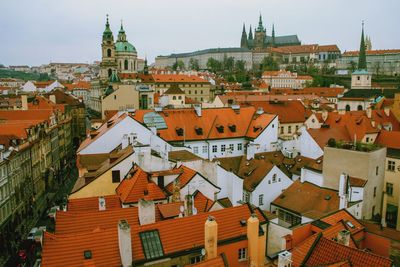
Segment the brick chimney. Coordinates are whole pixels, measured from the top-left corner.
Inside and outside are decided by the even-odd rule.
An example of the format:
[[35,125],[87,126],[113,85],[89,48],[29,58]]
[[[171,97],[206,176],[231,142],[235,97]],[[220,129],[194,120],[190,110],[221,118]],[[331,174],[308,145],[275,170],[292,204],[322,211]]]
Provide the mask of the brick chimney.
[[205,259],[207,260],[212,259],[217,257],[217,251],[218,231],[218,225],[214,217],[210,216],[209,216],[205,223],[205,233],[204,244],[206,252]]
[[340,244],[347,246],[349,246],[350,240],[350,232],[347,230],[343,230],[339,232],[338,233],[337,238],[337,242]]
[[121,266],[126,267],[132,266],[132,253],[131,230],[130,226],[126,220],[120,220],[118,224],[118,233],[119,249],[121,261]]
[[252,214],[250,218],[247,221],[247,228],[248,250],[248,256],[249,266],[254,267],[264,266],[264,261],[266,246],[266,237],[265,233],[260,234],[259,221],[255,214]]
[[153,201],[148,201],[141,199],[140,198],[138,205],[139,219],[140,225],[144,225],[154,223],[155,221],[155,205]]

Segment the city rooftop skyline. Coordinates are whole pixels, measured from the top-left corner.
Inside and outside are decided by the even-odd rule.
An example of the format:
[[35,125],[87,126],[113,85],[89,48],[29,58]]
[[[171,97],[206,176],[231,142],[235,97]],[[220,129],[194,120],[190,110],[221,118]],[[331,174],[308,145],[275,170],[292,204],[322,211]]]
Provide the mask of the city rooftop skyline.
[[203,1],[199,4],[190,4],[182,0],[160,1],[156,3],[149,1],[120,1],[111,3],[103,0],[90,0],[82,2],[77,0],[55,2],[46,0],[32,1],[24,0],[16,2],[1,2],[0,9],[4,12],[0,18],[0,34],[3,40],[0,44],[0,64],[9,65],[39,65],[51,62],[73,62],[90,63],[101,59],[101,38],[105,25],[107,13],[115,39],[122,19],[128,40],[137,48],[139,58],[147,57],[151,64],[156,56],[221,47],[239,47],[243,22],[248,32],[249,25],[255,28],[258,22],[259,13],[263,16],[263,21],[269,36],[274,22],[277,35],[297,34],[303,44],[337,44],[342,52],[350,50],[358,50],[361,31],[361,22],[365,20],[365,33],[371,37],[373,49],[390,49],[399,47],[400,39],[396,27],[398,22],[396,13],[400,7],[400,2],[393,0],[382,1],[376,6],[372,0],[362,1],[358,0],[349,2],[342,0],[336,1],[331,7],[319,0],[305,0],[293,2],[289,0],[277,1],[262,1],[256,0],[235,2],[224,0],[216,1]]

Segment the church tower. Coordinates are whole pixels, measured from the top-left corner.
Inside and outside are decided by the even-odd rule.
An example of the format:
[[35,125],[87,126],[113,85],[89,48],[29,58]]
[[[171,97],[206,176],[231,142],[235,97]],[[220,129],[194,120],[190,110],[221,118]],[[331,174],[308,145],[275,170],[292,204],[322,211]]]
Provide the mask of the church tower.
[[372,74],[367,71],[366,52],[366,48],[364,36],[364,21],[362,24],[362,30],[360,46],[358,65],[358,69],[352,73],[351,78],[351,89],[371,89],[372,87]]
[[367,70],[366,53],[366,48],[364,36],[364,21],[362,24],[362,31],[360,45],[359,56],[358,65],[358,69],[360,70],[362,69]]
[[118,71],[118,73],[136,73],[138,68],[137,63],[137,54],[136,49],[132,44],[127,41],[127,37],[121,21],[121,25],[120,30],[118,34],[118,38],[115,44],[115,55]]
[[262,18],[261,14],[260,14],[258,27],[257,27],[255,31],[254,42],[254,47],[257,48],[263,48],[266,36],[266,30],[263,25]]
[[244,48],[248,48],[247,35],[245,27],[245,24],[243,24],[243,27],[241,39],[241,46],[239,47]]
[[108,16],[107,14],[106,26],[102,37],[102,61],[100,64],[100,79],[103,80],[107,80],[112,74],[116,69],[115,52],[114,40],[112,30],[111,32]]
[[275,34],[274,23],[272,26],[272,31],[271,46],[274,47],[275,47]]

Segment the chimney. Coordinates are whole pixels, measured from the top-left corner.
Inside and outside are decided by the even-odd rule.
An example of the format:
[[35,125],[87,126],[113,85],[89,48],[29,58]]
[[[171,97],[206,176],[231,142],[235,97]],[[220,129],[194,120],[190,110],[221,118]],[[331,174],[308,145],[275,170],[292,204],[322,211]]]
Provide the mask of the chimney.
[[323,110],[322,113],[322,120],[325,122],[327,120],[328,116],[328,111],[327,110]]
[[99,211],[103,211],[106,210],[106,202],[104,197],[102,196],[101,195],[98,199],[99,205]]
[[204,245],[206,252],[205,259],[207,260],[212,259],[217,257],[217,251],[218,231],[218,225],[214,217],[210,216],[209,216],[205,223],[205,228],[204,233],[205,231]]
[[292,266],[292,254],[288,251],[284,251],[278,254],[278,267],[287,267]]
[[123,267],[127,267],[132,266],[132,254],[131,235],[131,231],[130,226],[126,220],[120,220],[118,224],[118,233],[119,249],[121,261],[121,263]]
[[246,158],[248,160],[250,160],[254,158],[255,154],[255,145],[250,143],[247,145]]
[[264,256],[264,252],[263,255],[260,255],[261,251],[259,251],[259,221],[255,214],[252,214],[248,220],[247,221],[247,228],[248,250],[248,254],[249,266],[252,266],[257,267],[262,265],[259,265],[259,260],[260,256]]
[[260,115],[264,113],[264,111],[262,107],[258,107],[257,112],[256,110],[256,114]]
[[338,191],[339,197],[339,209],[343,209],[347,208],[347,183],[348,175],[344,173],[343,172],[340,176],[339,185],[339,193]]
[[129,143],[129,141],[128,134],[124,134],[122,138],[121,148],[124,149],[127,147],[128,147]]
[[194,107],[194,109],[198,117],[201,117],[202,115],[202,108],[201,104],[195,104]]
[[386,116],[390,116],[390,107],[386,106],[384,108],[384,112]]
[[28,110],[28,108],[27,95],[21,95],[21,99],[22,107],[21,105],[22,110]]
[[189,194],[185,196],[184,207],[185,205],[185,216],[189,216],[193,215],[193,211],[194,205],[192,195]]
[[347,230],[345,229],[339,232],[338,233],[337,238],[337,242],[340,244],[347,246],[349,246],[350,240],[350,232]]
[[368,107],[366,110],[366,114],[369,119],[371,119],[372,115],[372,111],[371,107]]
[[49,96],[49,100],[55,104],[56,104],[56,99],[55,94],[54,96],[53,94]]
[[154,223],[155,221],[155,205],[153,201],[147,201],[143,199],[140,199],[138,205],[139,219],[140,225],[144,225]]

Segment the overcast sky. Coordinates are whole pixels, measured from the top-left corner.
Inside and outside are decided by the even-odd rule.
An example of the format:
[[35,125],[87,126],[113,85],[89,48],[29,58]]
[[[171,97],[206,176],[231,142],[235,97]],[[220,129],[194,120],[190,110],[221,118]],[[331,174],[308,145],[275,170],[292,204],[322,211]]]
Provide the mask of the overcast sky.
[[260,12],[267,30],[267,34],[271,34],[272,23],[275,23],[276,35],[297,34],[303,44],[337,44],[342,51],[359,49],[361,21],[365,20],[366,33],[371,36],[373,49],[400,48],[400,0],[245,0],[204,0],[200,1],[184,0],[6,0],[0,0],[0,63],[7,65],[25,64],[30,65],[37,65],[53,62],[91,62],[101,59],[100,43],[107,13],[110,17],[111,29],[116,37],[122,18],[128,39],[136,48],[139,56],[143,58],[147,55],[149,62],[153,62],[155,56],[218,47],[239,47],[243,21],[247,27],[252,23],[253,29],[257,25]]

